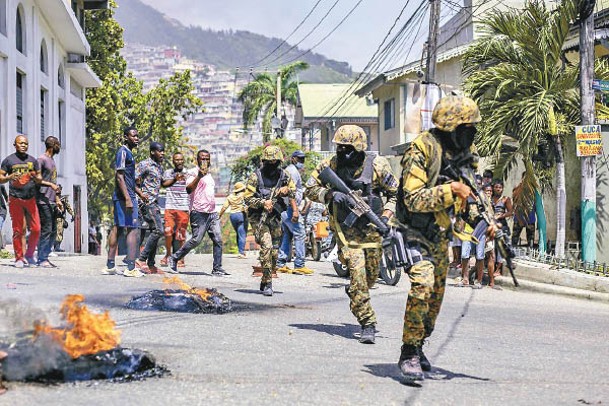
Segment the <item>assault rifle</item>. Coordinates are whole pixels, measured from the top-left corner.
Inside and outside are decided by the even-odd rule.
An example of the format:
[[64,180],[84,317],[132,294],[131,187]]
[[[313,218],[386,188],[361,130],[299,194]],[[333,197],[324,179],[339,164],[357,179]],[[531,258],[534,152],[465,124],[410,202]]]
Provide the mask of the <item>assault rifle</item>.
[[[497,223],[491,216],[484,203],[487,201],[486,197],[479,189],[476,183],[475,176],[472,166],[473,156],[469,153],[465,153],[456,157],[450,162],[444,161],[443,166],[442,173],[452,179],[464,183],[470,188],[477,198],[479,209],[482,219],[477,225],[472,235],[477,238],[481,237],[486,231],[489,225]],[[495,241],[500,254],[506,260],[506,264],[512,278],[514,284],[517,288],[519,285],[514,273],[512,260],[515,256],[513,249],[509,243],[507,234],[500,228],[495,234]]]
[[279,188],[280,187],[275,187],[272,191],[270,196],[270,200],[271,200],[273,204],[273,208],[270,212],[263,208],[263,211],[260,218],[260,224],[264,224],[266,221],[268,217],[273,211],[277,211],[281,214],[281,210],[278,210],[276,206],[278,197],[277,196]]
[[382,236],[386,236],[390,230],[383,220],[372,211],[370,207],[362,197],[361,193],[351,190],[344,182],[330,167],[326,167],[319,175],[319,179],[322,183],[330,185],[336,190],[345,194],[349,197],[349,206],[350,212],[344,222],[347,227],[352,227],[358,219],[363,216],[372,223]]

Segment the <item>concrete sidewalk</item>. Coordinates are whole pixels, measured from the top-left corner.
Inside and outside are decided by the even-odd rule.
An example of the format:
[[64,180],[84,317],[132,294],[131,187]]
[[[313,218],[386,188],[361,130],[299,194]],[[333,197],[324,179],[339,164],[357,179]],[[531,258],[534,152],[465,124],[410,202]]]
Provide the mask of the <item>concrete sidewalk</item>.
[[609,303],[609,277],[594,276],[568,269],[520,258],[514,261],[515,270],[515,275],[520,285],[520,288],[515,288],[509,275],[496,278],[497,284],[509,289],[519,289],[543,293],[557,294],[591,300],[605,302]]

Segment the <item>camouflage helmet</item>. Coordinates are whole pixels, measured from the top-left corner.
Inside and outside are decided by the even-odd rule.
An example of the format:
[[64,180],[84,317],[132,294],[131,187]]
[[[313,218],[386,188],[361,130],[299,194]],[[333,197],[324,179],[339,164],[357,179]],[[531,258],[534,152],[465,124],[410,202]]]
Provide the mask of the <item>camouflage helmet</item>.
[[432,115],[432,121],[439,130],[447,132],[453,132],[460,124],[475,124],[481,121],[481,117],[479,109],[475,101],[467,97],[450,95],[446,96],[439,100],[434,109]]
[[274,161],[276,160],[283,161],[283,154],[281,150],[278,146],[270,145],[266,147],[265,148],[262,154],[261,160],[264,161]]
[[351,145],[359,152],[367,150],[367,136],[364,130],[360,127],[356,125],[343,125],[337,129],[334,135],[332,142],[336,144]]

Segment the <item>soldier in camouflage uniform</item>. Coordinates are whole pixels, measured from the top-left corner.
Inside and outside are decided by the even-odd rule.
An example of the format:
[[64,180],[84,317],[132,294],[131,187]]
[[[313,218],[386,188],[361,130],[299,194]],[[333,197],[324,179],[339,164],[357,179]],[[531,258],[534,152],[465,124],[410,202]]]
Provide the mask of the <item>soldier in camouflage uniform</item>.
[[[365,218],[361,218],[351,227],[342,227],[346,217],[350,212],[346,195],[321,182],[318,175],[328,166],[353,190],[360,191],[373,210],[386,221],[394,215],[397,192],[397,181],[386,159],[371,153],[366,153],[367,139],[364,129],[355,125],[345,125],[337,129],[332,142],[336,143],[336,155],[320,163],[313,172],[306,184],[305,196],[313,201],[328,204],[331,226],[337,237],[340,261],[348,267],[350,276],[350,285],[345,289],[350,299],[350,308],[362,328],[359,342],[371,344],[375,341],[376,316],[370,302],[369,290],[374,284],[379,275],[382,237]],[[381,194],[386,198],[386,203],[381,202]]]
[[60,252],[62,251],[60,247],[63,240],[63,235],[65,227],[67,227],[66,214],[68,212],[71,216],[71,221],[75,220],[74,219],[74,212],[69,202],[68,195],[61,195],[62,189],[60,184],[59,189],[57,193],[63,205],[63,210],[56,209],[56,217],[57,228],[54,245],[54,252]]
[[432,117],[435,128],[421,134],[412,142],[402,158],[402,174],[396,215],[399,221],[407,225],[411,231],[408,235],[408,243],[410,247],[420,251],[423,260],[413,265],[408,274],[411,284],[405,313],[401,354],[398,364],[405,380],[410,381],[424,379],[423,370],[428,371],[432,368],[422,350],[423,341],[432,333],[442,303],[448,266],[448,233],[451,228],[450,216],[453,210],[473,194],[467,185],[442,176],[442,170],[451,159],[464,152],[474,154],[473,140],[476,133],[476,125],[481,119],[478,107],[474,101],[466,97],[446,96],[440,100],[433,110]]
[[290,205],[293,211],[293,215],[291,221],[295,223],[299,221],[299,212],[295,200],[296,188],[288,172],[280,167],[283,160],[283,155],[279,147],[270,145],[265,148],[262,155],[262,167],[251,174],[247,182],[244,200],[248,208],[248,217],[253,226],[256,242],[261,246],[259,255],[263,272],[260,289],[265,296],[273,296],[272,277],[272,271],[276,265],[279,247],[282,239],[281,214]]

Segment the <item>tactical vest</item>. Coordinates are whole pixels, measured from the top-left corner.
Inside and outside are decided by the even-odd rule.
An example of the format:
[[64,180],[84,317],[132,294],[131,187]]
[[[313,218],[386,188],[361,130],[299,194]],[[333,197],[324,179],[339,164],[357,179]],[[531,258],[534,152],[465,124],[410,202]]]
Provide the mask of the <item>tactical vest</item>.
[[[440,226],[436,223],[434,213],[428,213],[412,212],[408,210],[404,203],[404,193],[403,188],[404,177],[401,175],[397,194],[396,215],[399,222],[406,225],[422,235],[426,239],[432,242],[436,242],[440,240]],[[430,166],[427,170],[428,180],[429,185],[437,186],[442,183],[440,176],[442,163],[442,148],[439,142],[432,133],[426,132],[413,141],[419,148],[426,153],[428,162],[430,162]]]
[[[373,212],[380,216],[382,214],[383,204],[380,194],[380,190],[373,188],[373,181],[374,171],[373,162],[377,155],[373,153],[366,153],[366,157],[363,164],[363,169],[359,177],[350,181],[341,178],[352,191],[360,191],[363,198],[370,207]],[[339,224],[343,224],[350,212],[349,210],[341,206],[336,208],[335,216]],[[357,220],[353,227],[360,230],[364,230],[369,222],[363,215],[361,218]]]
[[[257,177],[258,182],[257,189],[254,195],[255,197],[267,200],[271,199],[273,191],[284,186],[287,186],[288,180],[283,169],[280,169],[280,175],[278,181],[274,187],[269,187],[265,185],[263,177],[261,173],[260,169],[256,169],[255,173]],[[285,211],[287,206],[282,198],[276,198],[274,204],[274,211],[277,211],[279,214],[283,211]],[[255,209],[250,207],[248,210],[248,214],[261,213],[265,209],[261,208]]]

